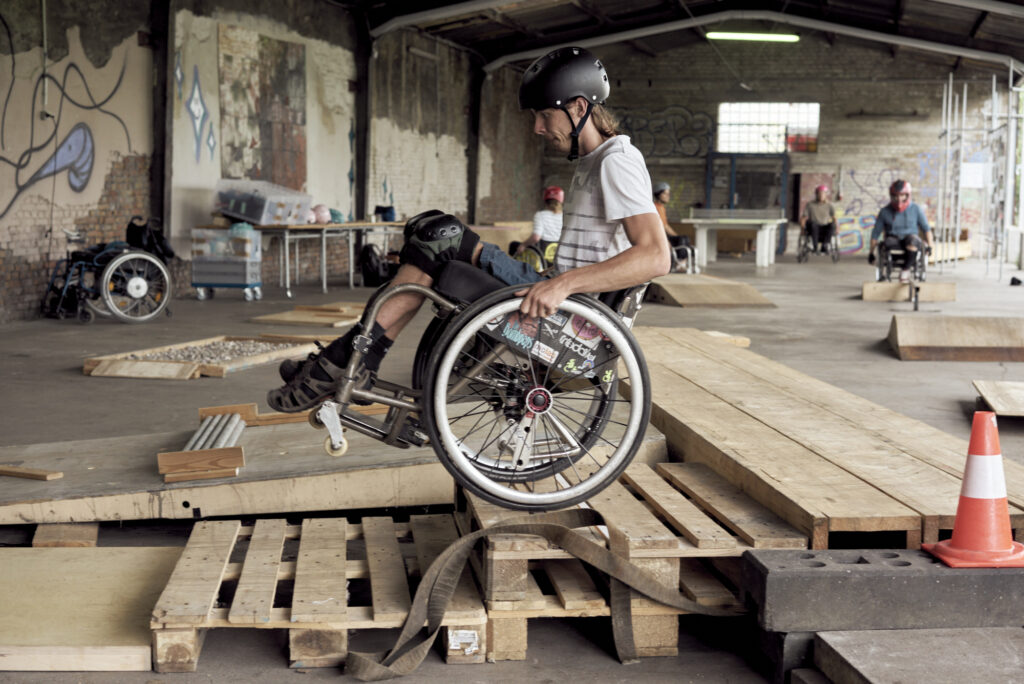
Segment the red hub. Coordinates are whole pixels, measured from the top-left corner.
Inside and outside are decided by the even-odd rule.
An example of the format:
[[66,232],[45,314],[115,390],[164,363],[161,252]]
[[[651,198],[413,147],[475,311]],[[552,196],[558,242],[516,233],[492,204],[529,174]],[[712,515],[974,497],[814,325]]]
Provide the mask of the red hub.
[[526,396],[526,410],[536,414],[542,414],[548,411],[551,407],[553,402],[551,393],[543,387],[538,386],[530,389]]

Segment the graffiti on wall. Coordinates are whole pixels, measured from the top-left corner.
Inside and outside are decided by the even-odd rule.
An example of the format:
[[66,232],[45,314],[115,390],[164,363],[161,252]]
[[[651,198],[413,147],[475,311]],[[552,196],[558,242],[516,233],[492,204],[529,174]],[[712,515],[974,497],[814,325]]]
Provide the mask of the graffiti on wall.
[[[40,181],[66,173],[69,188],[76,193],[84,192],[92,175],[96,154],[95,140],[90,125],[75,119],[76,114],[83,112],[97,112],[117,122],[124,133],[127,147],[131,151],[131,138],[124,120],[108,108],[109,102],[119,90],[125,77],[127,58],[122,62],[119,73],[109,91],[98,97],[92,90],[81,68],[73,62],[66,65],[59,79],[49,72],[40,73],[31,84],[31,97],[12,98],[15,83],[16,61],[10,28],[1,14],[0,19],[10,48],[11,78],[0,114],[0,189],[0,219],[6,216],[21,195]],[[27,116],[28,126],[27,141],[20,139],[21,149],[11,150],[8,145],[8,127],[24,121]],[[52,95],[47,110],[42,107],[44,85],[57,93],[55,100]]]
[[192,125],[195,157],[196,163],[200,161],[202,145],[202,130],[209,117],[209,112],[202,93],[199,75],[198,66],[194,64],[192,89],[189,97],[185,104],[185,108]]
[[621,119],[622,128],[626,131],[634,145],[647,157],[696,157],[706,155],[714,124],[711,116],[703,112],[694,112],[681,105],[672,105],[656,112],[634,109],[624,110]]
[[220,85],[221,130],[220,135],[222,176],[229,178],[263,179],[300,191],[306,184],[306,61],[304,45],[273,39],[239,27],[220,25],[218,34]]

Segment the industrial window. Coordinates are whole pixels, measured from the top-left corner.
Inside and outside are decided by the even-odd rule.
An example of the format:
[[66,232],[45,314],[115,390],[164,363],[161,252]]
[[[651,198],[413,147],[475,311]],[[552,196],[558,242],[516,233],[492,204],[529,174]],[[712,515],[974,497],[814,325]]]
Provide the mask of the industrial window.
[[816,152],[819,123],[820,105],[815,103],[752,102],[727,103],[719,104],[716,151],[728,153],[755,153]]

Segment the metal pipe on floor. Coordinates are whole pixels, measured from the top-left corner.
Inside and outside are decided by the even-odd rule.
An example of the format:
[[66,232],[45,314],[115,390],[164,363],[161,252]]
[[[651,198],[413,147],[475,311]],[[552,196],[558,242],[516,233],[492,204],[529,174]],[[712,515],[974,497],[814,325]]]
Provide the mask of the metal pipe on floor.
[[197,450],[208,448],[216,440],[220,433],[223,426],[227,419],[227,414],[220,414],[215,417],[213,425],[211,429],[203,440],[200,440],[194,448]]
[[235,433],[235,431],[241,422],[241,415],[236,413],[231,415],[225,423],[222,430],[213,443],[211,448],[220,448],[231,445],[227,443]]
[[200,426],[185,445],[182,451],[187,451],[194,450],[196,444],[205,438],[213,423],[215,416],[210,415],[204,418]]

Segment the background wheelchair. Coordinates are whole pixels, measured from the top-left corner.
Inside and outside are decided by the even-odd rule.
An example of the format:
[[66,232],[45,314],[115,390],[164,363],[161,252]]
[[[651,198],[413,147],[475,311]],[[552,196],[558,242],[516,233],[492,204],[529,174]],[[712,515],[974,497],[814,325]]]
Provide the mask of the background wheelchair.
[[526,247],[522,253],[516,254],[520,242],[515,241],[510,243],[509,248],[509,255],[520,261],[527,263],[538,272],[542,272],[554,264],[556,254],[558,246],[558,242],[542,242],[533,244]]
[[[807,228],[805,227],[801,229],[798,243],[797,256],[798,263],[803,263],[809,260],[810,255],[814,253],[814,241]],[[833,229],[831,237],[826,246],[827,253],[833,263],[837,263],[840,259],[839,242],[837,231]]]
[[[879,241],[877,248],[878,252],[876,264],[876,278],[879,282],[892,280],[893,270],[899,271],[905,262],[908,252],[900,246],[898,241],[891,240],[888,237]],[[928,253],[926,247],[922,244],[914,254],[914,258],[907,267],[910,272],[910,279],[915,282],[924,282],[927,277],[927,257]]]
[[66,256],[55,263],[40,309],[44,315],[63,319],[74,315],[83,323],[90,323],[96,316],[111,317],[127,323],[139,323],[151,320],[163,312],[170,316],[168,306],[173,290],[170,274],[165,264],[174,254],[160,231],[153,228],[139,216],[133,216],[126,229],[126,240],[103,243],[82,249],[72,249],[72,245],[82,244],[83,240],[79,234],[66,230],[69,246]]
[[[384,301],[406,292],[418,292],[433,302],[436,317],[427,328],[414,357],[412,388],[378,380],[370,391],[362,389],[361,362],[370,340],[360,334],[353,342],[353,352],[336,396],[309,414],[312,426],[328,430],[324,449],[340,457],[348,448],[342,429],[350,429],[401,447],[430,444],[446,469],[464,488],[494,503],[519,510],[550,510],[580,503],[607,486],[622,473],[636,453],[649,420],[651,391],[647,365],[629,327],[639,309],[645,286],[603,296],[603,300],[574,294],[557,313],[543,319],[528,319],[519,315],[521,286],[508,286],[461,261],[448,263],[431,289],[409,283],[377,291],[368,304],[361,323],[368,330]],[[390,408],[383,420],[349,409],[354,401],[383,403]]]

